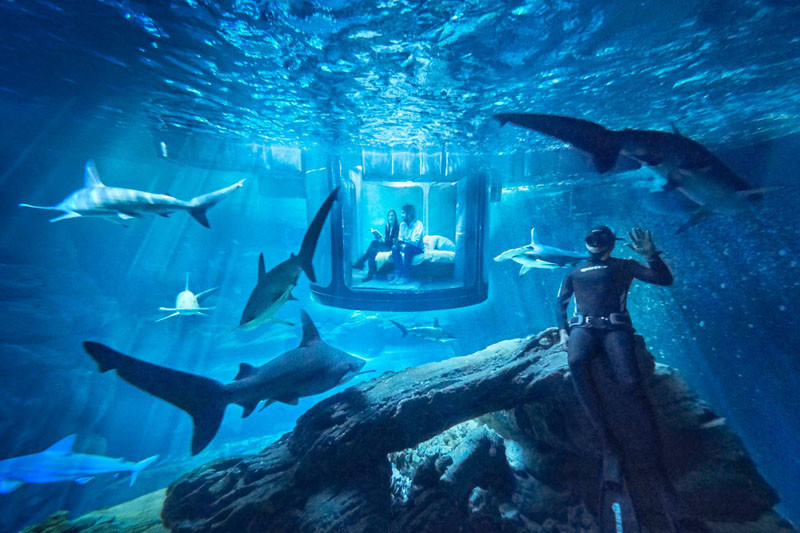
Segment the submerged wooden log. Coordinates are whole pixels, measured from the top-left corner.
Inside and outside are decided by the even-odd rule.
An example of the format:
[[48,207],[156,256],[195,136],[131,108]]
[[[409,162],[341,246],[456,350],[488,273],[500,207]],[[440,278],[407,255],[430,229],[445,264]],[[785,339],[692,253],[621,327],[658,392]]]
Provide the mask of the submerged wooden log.
[[[557,344],[557,330],[549,329],[531,339],[503,341],[476,353],[381,376],[323,400],[298,419],[295,430],[259,454],[213,462],[179,479],[169,488],[161,519],[174,532],[227,531],[401,531],[410,525],[393,514],[389,454],[414,447],[460,423],[482,417],[520,450],[516,463],[514,508],[503,513],[512,521],[502,527],[512,531],[531,531],[533,520],[519,516],[532,505],[524,501],[533,478],[541,485],[551,484],[587,501],[593,497],[589,480],[596,478],[597,441],[572,392],[563,345]],[[779,499],[758,473],[738,437],[665,366],[653,378],[653,359],[639,336],[636,351],[664,426],[665,449],[703,450],[699,454],[668,453],[668,465],[679,474],[678,487],[702,517],[722,523],[768,520],[772,527],[790,528],[771,511]],[[444,483],[409,505],[425,505],[426,500],[453,507],[434,514],[442,519],[421,530],[470,529],[463,495],[470,492],[473,506],[490,497],[486,491],[457,489],[458,496],[438,497],[448,490]],[[737,509],[725,508],[726,496],[736,493]],[[594,525],[584,516],[581,529],[589,532]],[[564,467],[544,463],[559,455]],[[536,509],[537,521],[549,510]],[[744,482],[748,493],[735,489]],[[490,520],[482,510],[481,520]],[[554,516],[565,511],[552,509]],[[418,520],[413,529],[420,531]]]

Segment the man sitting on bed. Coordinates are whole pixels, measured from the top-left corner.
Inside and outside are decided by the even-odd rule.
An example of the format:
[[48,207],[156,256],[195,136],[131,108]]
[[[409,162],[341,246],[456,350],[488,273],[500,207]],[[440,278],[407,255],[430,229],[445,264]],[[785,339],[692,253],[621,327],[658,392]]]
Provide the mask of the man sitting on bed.
[[392,259],[397,277],[391,282],[396,284],[409,283],[410,270],[414,256],[423,252],[423,244],[424,230],[423,223],[415,217],[415,209],[413,205],[409,204],[402,205],[400,217],[401,219],[398,238],[392,248]]

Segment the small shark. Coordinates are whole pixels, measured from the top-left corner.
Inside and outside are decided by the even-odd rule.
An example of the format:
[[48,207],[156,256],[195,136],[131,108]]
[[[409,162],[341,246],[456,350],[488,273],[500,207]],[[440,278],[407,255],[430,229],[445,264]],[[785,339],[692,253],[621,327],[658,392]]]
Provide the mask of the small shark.
[[604,173],[614,168],[620,155],[650,167],[666,179],[665,191],[677,190],[698,205],[687,222],[678,229],[677,233],[700,222],[713,214],[733,215],[748,208],[765,193],[776,188],[753,188],[705,147],[699,143],[682,135],[676,128],[671,132],[632,129],[610,130],[598,124],[586,120],[562,116],[542,114],[512,113],[493,115],[503,125],[510,122],[565,141],[590,156],[598,172]]
[[441,327],[437,317],[432,326],[418,326],[406,327],[396,321],[390,320],[393,324],[399,328],[402,333],[402,337],[406,337],[409,333],[414,336],[427,340],[445,342],[457,340],[457,337],[446,332],[442,327]]
[[88,160],[85,166],[84,177],[84,187],[74,192],[57,205],[50,207],[38,206],[22,203],[18,206],[38,209],[60,211],[66,213],[50,220],[54,222],[79,217],[97,217],[123,224],[127,221],[147,213],[153,213],[166,217],[174,211],[186,211],[202,225],[211,228],[206,215],[207,210],[215,205],[226,196],[243,185],[244,179],[228,187],[185,201],[173,197],[167,194],[156,194],[130,189],[105,186],[101,181],[93,160]]
[[198,454],[209,444],[219,429],[227,405],[233,403],[243,407],[243,417],[249,416],[262,400],[267,400],[262,409],[276,401],[296,406],[299,398],[319,394],[344,383],[356,376],[371,371],[361,372],[366,361],[332,347],[323,341],[310,317],[302,310],[303,337],[300,345],[258,367],[242,362],[233,383],[224,384],[215,380],[145,362],[118,352],[102,344],[91,342],[83,342],[84,349],[98,363],[100,372],[115,370],[121,378],[138,388],[164,400],[187,412],[193,418],[194,426],[191,448],[192,455]]
[[306,232],[299,252],[296,256],[293,252],[288,259],[266,272],[263,253],[259,255],[257,284],[252,291],[241,317],[238,329],[245,330],[252,330],[270,321],[278,322],[293,326],[293,324],[275,319],[274,315],[283,304],[290,300],[296,300],[291,292],[297,285],[301,271],[313,282],[317,282],[313,269],[313,255],[323,226],[339,191],[338,187],[330,193],[317,212]]
[[189,290],[189,272],[186,277],[185,289],[177,295],[174,308],[159,307],[160,311],[173,313],[155,321],[156,323],[178,315],[184,316],[201,315],[205,316],[204,311],[214,310],[214,307],[200,307],[199,299],[205,295],[218,290],[218,286],[204,291],[196,295]]
[[518,275],[522,276],[527,273],[531,268],[546,269],[555,269],[579,263],[587,258],[587,254],[569,251],[550,246],[546,246],[539,243],[535,235],[535,228],[531,228],[531,243],[522,247],[508,250],[493,258],[495,262],[505,261],[510,259],[522,265]]
[[126,461],[120,458],[112,458],[103,456],[75,453],[72,450],[76,435],[70,435],[43,451],[38,453],[7,459],[0,461],[0,493],[5,494],[11,492],[24,483],[46,483],[68,481],[74,481],[83,485],[99,474],[131,472],[130,485],[132,485],[141,471],[158,459],[157,455],[135,463]]

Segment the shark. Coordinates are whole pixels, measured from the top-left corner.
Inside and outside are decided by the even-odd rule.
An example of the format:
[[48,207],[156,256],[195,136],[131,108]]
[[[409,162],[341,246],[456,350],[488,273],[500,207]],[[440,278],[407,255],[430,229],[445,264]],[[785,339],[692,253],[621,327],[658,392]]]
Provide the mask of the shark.
[[631,159],[654,170],[665,180],[664,191],[678,191],[697,205],[689,218],[675,233],[679,233],[715,214],[732,216],[749,208],[766,193],[777,188],[754,188],[703,145],[683,135],[673,125],[673,132],[635,129],[611,130],[591,121],[559,115],[524,113],[510,113],[493,115],[503,125],[509,122],[567,142],[579,150],[589,155],[597,171],[603,174],[615,167],[620,156]]
[[136,462],[130,462],[117,458],[78,453],[72,451],[76,435],[70,435],[41,452],[7,459],[0,461],[0,493],[5,494],[15,490],[24,483],[46,483],[72,481],[83,485],[98,475],[112,473],[116,474],[130,472],[130,485],[133,485],[139,473],[158,459],[158,455]]
[[154,213],[167,218],[174,211],[186,211],[204,227],[211,228],[207,216],[207,210],[244,184],[244,179],[222,189],[186,201],[175,198],[167,194],[157,194],[131,189],[105,186],[102,182],[92,159],[85,164],[84,173],[84,187],[75,191],[55,206],[38,206],[20,202],[19,207],[64,212],[49,221],[54,222],[81,217],[95,217],[126,225],[126,222],[147,213]]
[[535,228],[531,228],[531,243],[522,247],[508,250],[494,258],[494,262],[500,262],[508,260],[512,260],[522,265],[519,272],[520,277],[524,275],[532,268],[545,269],[555,269],[577,264],[587,258],[587,254],[565,250],[550,246],[543,245],[539,243],[535,233]]
[[445,342],[457,340],[457,337],[446,332],[441,326],[437,317],[432,326],[415,326],[407,327],[393,320],[389,321],[401,330],[402,337],[406,337],[409,334],[427,340]]
[[324,224],[339,191],[338,186],[328,196],[318,210],[305,234],[298,255],[293,254],[287,259],[266,272],[263,253],[259,255],[257,282],[251,293],[241,316],[240,323],[236,329],[253,330],[270,321],[279,322],[291,326],[295,324],[275,319],[274,315],[287,301],[296,300],[291,291],[297,286],[301,272],[304,272],[311,282],[316,282],[313,266],[313,255]]
[[199,299],[204,296],[218,290],[218,287],[208,289],[196,295],[189,290],[189,273],[186,273],[185,289],[177,295],[176,299],[175,308],[160,307],[159,310],[163,312],[170,312],[171,314],[163,317],[155,321],[157,323],[172,317],[179,316],[205,315],[204,311],[214,310],[214,307],[201,307],[199,303]]
[[116,351],[100,343],[87,341],[83,343],[84,349],[98,364],[100,372],[115,370],[119,377],[136,387],[168,402],[188,413],[194,422],[191,450],[192,455],[198,454],[211,442],[218,431],[228,404],[237,404],[243,408],[242,418],[246,418],[264,401],[262,410],[275,401],[297,406],[298,398],[320,394],[372,370],[361,371],[367,361],[330,346],[322,340],[314,323],[306,312],[301,311],[302,339],[298,347],[274,358],[258,367],[243,362],[232,382],[224,384],[216,380],[146,362]]

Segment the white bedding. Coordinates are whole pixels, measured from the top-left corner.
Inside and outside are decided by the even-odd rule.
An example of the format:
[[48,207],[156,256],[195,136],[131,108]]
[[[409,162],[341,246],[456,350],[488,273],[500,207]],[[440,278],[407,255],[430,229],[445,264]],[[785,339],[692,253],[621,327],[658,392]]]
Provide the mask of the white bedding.
[[[455,252],[447,249],[435,249],[440,246],[454,249],[453,243],[449,239],[439,236],[431,235],[423,237],[424,248],[424,252],[415,256],[412,261],[412,265],[416,266],[426,261],[434,263],[455,263]],[[392,251],[386,251],[380,252],[376,255],[376,260],[378,271],[386,263],[392,261]]]

